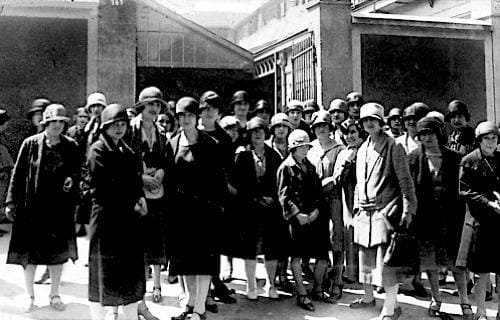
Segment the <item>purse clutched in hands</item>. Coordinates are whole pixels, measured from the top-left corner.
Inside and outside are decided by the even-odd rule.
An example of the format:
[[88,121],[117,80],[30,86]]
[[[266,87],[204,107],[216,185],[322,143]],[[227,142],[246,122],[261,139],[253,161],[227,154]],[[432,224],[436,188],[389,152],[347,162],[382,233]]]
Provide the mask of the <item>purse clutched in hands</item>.
[[420,261],[419,260],[418,243],[416,237],[406,228],[399,228],[392,233],[390,242],[384,257],[384,265],[391,267],[402,267],[409,268],[412,270],[418,270]]

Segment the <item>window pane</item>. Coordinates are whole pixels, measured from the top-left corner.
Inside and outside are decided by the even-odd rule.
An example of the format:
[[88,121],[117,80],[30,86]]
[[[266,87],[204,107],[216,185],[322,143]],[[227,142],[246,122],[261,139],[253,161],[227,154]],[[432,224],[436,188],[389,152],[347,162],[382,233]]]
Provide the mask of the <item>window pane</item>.
[[199,38],[196,42],[196,54],[195,56],[196,60],[195,62],[196,66],[200,66],[203,67],[206,65],[207,55],[207,46],[206,42]]
[[138,33],[137,55],[137,59],[139,64],[144,65],[142,66],[147,65],[147,41],[146,34],[144,33]]
[[177,66],[182,66],[183,58],[183,38],[182,34],[176,34],[172,36],[172,49],[171,47],[172,53],[172,64],[176,65]]
[[184,65],[187,66],[193,66],[194,64],[194,40],[192,36],[193,35],[185,35],[184,38]]
[[167,66],[171,65],[171,50],[170,35],[168,34],[162,34],[160,40],[160,62],[162,66],[167,65]]
[[158,66],[159,62],[159,35],[160,34],[151,32],[149,33],[148,42],[148,64],[152,66]]

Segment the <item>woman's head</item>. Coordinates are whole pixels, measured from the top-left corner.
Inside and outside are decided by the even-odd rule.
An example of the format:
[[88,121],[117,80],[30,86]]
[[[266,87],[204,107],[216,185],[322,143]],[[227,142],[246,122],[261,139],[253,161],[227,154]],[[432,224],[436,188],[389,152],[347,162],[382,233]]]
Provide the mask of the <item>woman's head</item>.
[[43,111],[42,121],[39,123],[44,126],[46,132],[50,135],[58,135],[62,133],[65,127],[69,123],[69,119],[66,115],[66,110],[63,105],[59,104],[51,104]]
[[175,118],[173,114],[169,111],[164,112],[166,113],[162,113],[158,115],[157,122],[166,132],[171,132],[173,129],[175,125]]
[[307,155],[307,153],[310,147],[310,140],[308,135],[305,131],[298,129],[294,130],[288,137],[288,148],[290,152],[296,159],[300,161],[304,159]]
[[270,128],[271,133],[275,138],[282,139],[286,139],[290,132],[293,130],[291,125],[288,119],[288,116],[284,113],[277,113],[272,117],[271,122],[271,130]]
[[104,132],[116,142],[117,141],[123,138],[126,133],[128,126],[129,122],[129,118],[127,113],[126,108],[119,104],[111,104],[102,110],[101,117],[101,127]]
[[302,121],[303,115],[303,103],[297,100],[293,100],[288,103],[287,107],[287,111],[288,119],[291,124],[294,128],[297,128],[300,124],[301,119]]
[[438,119],[434,117],[430,116],[426,116],[417,122],[417,137],[424,147],[429,148],[433,148],[443,146],[446,144],[446,138],[443,134],[443,123]]
[[234,93],[232,98],[231,100],[231,104],[235,116],[242,119],[248,117],[248,115],[250,107],[250,103],[249,94],[245,91],[241,90]]
[[332,130],[333,132],[333,126],[331,122],[331,116],[326,110],[321,110],[314,113],[312,118],[311,129],[318,139],[323,140],[329,138]]
[[475,130],[476,141],[479,145],[482,152],[489,155],[493,153],[497,149],[499,129],[493,122],[489,121],[485,121],[478,124]]
[[451,124],[453,128],[459,130],[465,128],[467,124],[470,119],[470,114],[467,105],[463,102],[459,100],[453,100],[448,104],[447,111],[445,118],[445,120]]
[[140,93],[138,101],[135,106],[137,113],[142,114],[143,119],[147,121],[155,121],[160,112],[166,107],[167,103],[163,97],[163,93],[156,87],[152,86],[144,89]]
[[176,105],[176,115],[178,119],[179,123],[183,130],[188,131],[195,130],[197,125],[197,120],[199,113],[199,105],[198,101],[191,97],[184,97],[179,99]]
[[222,128],[226,131],[231,138],[233,143],[234,142],[238,139],[240,135],[240,131],[241,127],[240,122],[235,116],[226,116],[221,119],[219,123]]
[[341,125],[341,129],[344,139],[349,147],[356,148],[360,146],[367,137],[366,133],[360,125],[360,123],[351,118],[345,120]]
[[266,122],[262,119],[258,117],[255,117],[248,121],[246,126],[247,130],[249,133],[250,137],[250,141],[253,146],[260,145],[262,145],[265,141],[267,137],[268,133]]
[[417,131],[417,122],[422,118],[426,116],[429,111],[430,113],[430,108],[425,104],[421,102],[416,102],[404,109],[403,114],[403,120],[405,128],[412,137],[416,135]]
[[360,116],[359,121],[362,125],[364,130],[370,135],[375,134],[381,131],[384,125],[384,110],[383,106],[377,103],[371,103],[371,102],[363,105],[360,110]]

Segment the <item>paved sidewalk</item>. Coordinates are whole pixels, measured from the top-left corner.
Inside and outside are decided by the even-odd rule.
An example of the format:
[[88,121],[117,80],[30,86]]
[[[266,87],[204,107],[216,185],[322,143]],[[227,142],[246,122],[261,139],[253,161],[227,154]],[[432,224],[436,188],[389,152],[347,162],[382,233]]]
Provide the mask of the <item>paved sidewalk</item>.
[[[9,238],[8,234],[0,238],[0,320],[41,319],[53,320],[58,319],[76,320],[90,319],[87,295],[87,287],[88,269],[84,266],[87,255],[88,241],[82,238],[78,239],[80,259],[75,264],[67,263],[64,267],[61,288],[61,296],[67,307],[64,312],[55,311],[48,306],[48,297],[50,285],[35,285],[36,303],[38,307],[34,312],[28,314],[23,312],[23,306],[26,302],[24,287],[23,273],[21,267],[5,264]],[[296,306],[294,297],[285,296],[279,301],[273,301],[267,298],[264,289],[257,302],[250,301],[245,298],[245,282],[241,280],[236,280],[228,285],[236,291],[237,304],[228,305],[220,304],[218,314],[208,313],[207,320],[258,320],[265,319],[288,320],[366,320],[375,317],[383,303],[384,295],[377,295],[377,308],[362,310],[353,310],[348,307],[349,302],[360,296],[362,291],[346,289],[342,298],[335,306],[317,302],[315,312],[306,312]],[[168,320],[182,311],[178,304],[179,287],[168,284],[166,280],[166,275],[162,273],[162,291],[164,298],[162,304],[156,304],[151,301],[152,282],[148,281],[147,303],[152,312],[162,320]],[[403,295],[398,295],[404,313],[400,319],[417,320],[428,319],[426,309],[430,302]],[[445,311],[454,314],[455,319],[461,319],[458,299],[445,292],[451,292],[453,285],[448,285],[443,294]],[[242,260],[235,259],[235,278],[244,279]],[[488,303],[488,314],[493,320],[496,314],[496,303]],[[257,276],[264,279],[264,267],[259,263]],[[37,279],[45,268],[42,266],[37,269]]]

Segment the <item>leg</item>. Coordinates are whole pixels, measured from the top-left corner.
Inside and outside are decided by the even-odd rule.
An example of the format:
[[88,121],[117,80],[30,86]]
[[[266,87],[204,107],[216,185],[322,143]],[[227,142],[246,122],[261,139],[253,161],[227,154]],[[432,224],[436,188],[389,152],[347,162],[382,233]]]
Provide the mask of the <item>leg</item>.
[[134,302],[123,306],[122,308],[124,317],[124,319],[129,320],[136,320],[138,317],[138,307],[139,303],[138,302]]
[[192,277],[196,278],[194,283],[195,287],[195,291],[194,308],[194,312],[200,315],[205,315],[205,308],[206,300],[211,281],[211,276],[207,275],[197,275]]
[[331,276],[332,284],[330,292],[330,295],[334,295],[338,298],[340,298],[342,294],[343,285],[342,276],[343,264],[344,256],[344,252],[340,251],[333,251],[332,258],[333,256],[332,267]]
[[315,279],[313,291],[316,292],[323,291],[322,285],[325,277],[325,275],[327,268],[328,263],[327,260],[323,259],[317,259],[314,271],[314,277]]
[[256,272],[256,267],[257,261],[253,259],[245,259],[245,269],[247,280],[247,288],[246,290],[247,298],[251,300],[256,300],[257,298],[257,293]]
[[480,273],[479,276],[476,286],[475,293],[476,297],[477,309],[477,315],[481,316],[482,315],[486,315],[485,297],[486,295],[486,288],[489,276],[489,273]]
[[46,267],[44,272],[40,278],[40,279],[34,282],[36,284],[44,284],[50,277],[49,269],[50,268]]
[[24,269],[24,274],[26,291],[29,297],[33,297],[34,299],[34,279],[37,266],[35,265],[27,265]]
[[383,315],[388,315],[390,316],[394,314],[397,301],[398,284],[394,284],[396,285],[388,286],[384,286],[384,288],[386,293],[386,297],[381,313]]
[[92,320],[104,320],[106,316],[106,310],[104,306],[97,302],[90,302],[90,315]]
[[278,264],[277,260],[265,260],[265,266],[267,273],[270,287],[269,288],[269,298],[275,299],[279,298],[279,296],[276,290],[275,285],[275,280],[277,265]]
[[296,289],[299,295],[307,295],[307,292],[303,282],[302,270],[301,259],[300,257],[292,257],[291,262],[291,267],[292,271],[296,284]]
[[457,287],[457,291],[459,296],[461,308],[464,320],[469,319],[473,319],[473,314],[467,292],[468,291],[467,287],[468,281],[468,274],[469,272],[463,269],[457,269],[453,271],[454,279]]
[[153,265],[153,294],[152,298],[154,303],[160,303],[162,300],[160,276],[161,272],[161,265]]
[[427,273],[431,288],[432,296],[432,300],[428,310],[430,316],[437,316],[437,312],[439,312],[441,306],[442,300],[441,295],[439,289],[439,274],[437,269],[435,270],[427,270],[426,274]]
[[59,296],[59,290],[61,275],[62,275],[63,265],[61,264],[59,265],[52,265],[48,266],[48,269],[50,273],[51,281],[51,287],[50,296]]
[[195,305],[196,293],[196,276],[192,275],[188,275],[183,277],[188,300],[187,302],[187,306],[193,306]]

